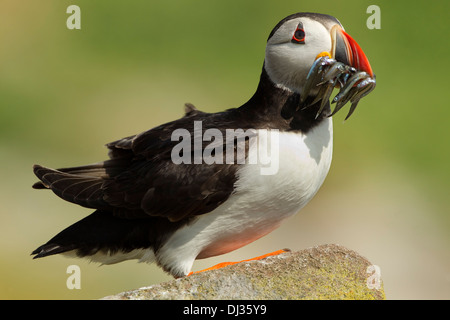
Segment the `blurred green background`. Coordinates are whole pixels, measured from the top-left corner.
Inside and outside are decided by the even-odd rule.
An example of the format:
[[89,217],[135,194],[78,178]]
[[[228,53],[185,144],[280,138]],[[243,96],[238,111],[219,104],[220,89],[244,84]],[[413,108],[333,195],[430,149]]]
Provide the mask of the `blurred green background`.
[[[196,262],[194,268],[198,270],[222,261],[240,260],[287,247],[297,250],[325,243],[338,243],[358,252],[381,267],[387,299],[450,299],[449,210],[450,171],[448,82],[449,22],[450,2],[445,0],[422,2],[398,1],[333,0],[311,1],[218,1],[88,0],[64,1],[60,0],[30,1],[1,0],[0,5],[0,253],[0,299],[93,299],[171,279],[158,268],[132,261],[108,267],[57,256],[36,260],[31,259],[30,252],[65,227],[87,215],[92,211],[62,201],[52,193],[30,189],[35,179],[31,166],[36,163],[55,168],[96,162],[106,158],[105,143],[142,131],[182,116],[184,102],[192,102],[201,110],[214,112],[241,105],[253,94],[259,80],[267,36],[276,23],[289,14],[302,11],[326,13],[337,17],[365,51],[377,76],[377,89],[361,101],[354,115],[344,123],[345,111],[335,116],[335,150],[331,171],[323,187],[312,202],[282,227],[268,236],[244,248],[223,256]],[[75,3],[81,7],[81,30],[68,30],[66,7]],[[381,7],[381,30],[368,30],[366,9],[371,3]],[[68,290],[66,269],[72,263],[81,267],[81,290]]]

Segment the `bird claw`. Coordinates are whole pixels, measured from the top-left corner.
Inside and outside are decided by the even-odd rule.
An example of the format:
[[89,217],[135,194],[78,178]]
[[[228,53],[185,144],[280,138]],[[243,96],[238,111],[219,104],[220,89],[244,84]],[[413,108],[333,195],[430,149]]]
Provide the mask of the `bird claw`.
[[[322,100],[321,104],[317,113],[316,118],[321,114],[332,93],[334,87],[338,87],[341,91],[334,97],[332,101],[336,106],[330,116],[335,114],[348,102],[352,103],[350,109],[345,119],[346,120],[352,115],[360,100],[372,91],[376,85],[376,80],[364,71],[358,71],[353,67],[344,64],[328,57],[324,56],[317,59],[313,64],[307,76],[306,83],[300,98],[300,108],[304,109]],[[305,103],[312,89],[319,87],[318,93],[311,102]]]

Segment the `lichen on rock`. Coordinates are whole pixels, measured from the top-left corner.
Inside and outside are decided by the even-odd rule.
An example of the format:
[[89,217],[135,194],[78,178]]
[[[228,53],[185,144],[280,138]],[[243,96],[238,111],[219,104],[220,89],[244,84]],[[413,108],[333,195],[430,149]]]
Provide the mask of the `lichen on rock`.
[[378,279],[379,286],[368,285],[368,278],[375,276],[368,272],[368,267],[373,264],[356,252],[339,245],[332,244],[319,246],[295,252],[287,252],[259,260],[243,262],[218,269],[199,273],[186,277],[106,297],[102,299],[138,300],[157,299],[173,300],[234,299],[264,299],[268,300],[281,299],[356,299],[361,300],[371,299],[375,300],[385,299],[382,281]]

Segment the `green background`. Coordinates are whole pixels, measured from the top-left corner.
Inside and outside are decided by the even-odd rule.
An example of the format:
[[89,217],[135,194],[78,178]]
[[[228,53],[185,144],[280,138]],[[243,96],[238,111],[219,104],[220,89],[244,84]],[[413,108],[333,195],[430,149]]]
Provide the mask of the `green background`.
[[[450,299],[449,211],[450,155],[448,139],[450,110],[448,101],[449,1],[307,1],[205,1],[114,1],[108,0],[84,1],[27,1],[1,0],[0,8],[0,299],[94,299],[119,292],[169,280],[168,276],[156,267],[131,261],[112,266],[100,266],[83,261],[61,257],[31,260],[30,252],[65,227],[92,212],[58,199],[53,193],[30,189],[35,180],[31,166],[36,163],[55,168],[98,162],[106,158],[105,143],[142,131],[182,116],[184,102],[192,102],[201,110],[213,112],[239,106],[250,98],[256,88],[264,57],[265,42],[269,33],[278,21],[292,13],[303,11],[326,13],[337,17],[365,51],[377,77],[377,89],[361,101],[354,115],[344,123],[347,107],[335,117],[335,150],[331,171],[323,187],[312,202],[275,232],[251,245],[224,256],[195,262],[194,269],[198,270],[222,261],[239,260],[287,247],[297,250],[324,243],[337,243],[359,252],[380,267],[388,299]],[[70,290],[66,288],[67,268],[71,263],[81,267],[81,290]],[[67,6],[75,4],[81,8],[81,30],[70,30],[66,28]],[[373,3],[381,7],[381,30],[368,30],[366,8]]]

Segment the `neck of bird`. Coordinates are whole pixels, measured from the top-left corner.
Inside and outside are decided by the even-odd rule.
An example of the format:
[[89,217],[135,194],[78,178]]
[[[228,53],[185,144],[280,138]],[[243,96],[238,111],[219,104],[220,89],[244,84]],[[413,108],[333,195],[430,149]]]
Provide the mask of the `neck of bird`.
[[[321,113],[317,117],[317,113],[320,107],[321,100],[306,108],[300,106],[300,97],[301,93],[297,93],[281,86],[276,85],[269,77],[264,67],[263,68],[258,86],[255,93],[248,102],[238,109],[240,117],[246,118],[247,122],[252,122],[257,126],[265,127],[268,129],[277,129],[285,131],[300,131],[305,132],[312,128],[329,115],[331,111],[329,101]],[[306,102],[311,101],[315,97],[307,97]]]

